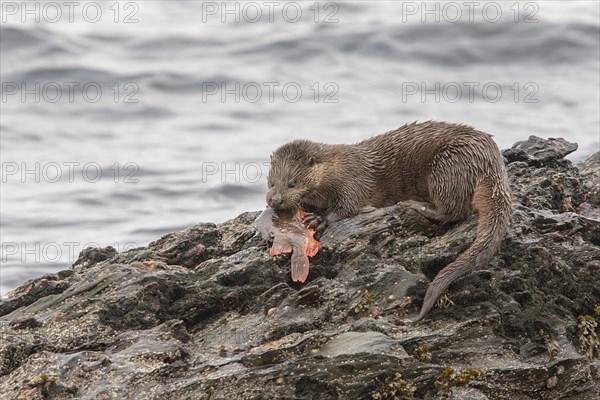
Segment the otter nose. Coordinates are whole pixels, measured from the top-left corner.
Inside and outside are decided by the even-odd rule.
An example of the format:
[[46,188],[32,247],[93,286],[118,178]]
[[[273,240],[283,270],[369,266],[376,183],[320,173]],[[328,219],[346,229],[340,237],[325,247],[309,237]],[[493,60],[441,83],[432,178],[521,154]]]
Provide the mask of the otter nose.
[[271,207],[275,209],[277,209],[281,207],[283,203],[282,199],[279,197],[273,197],[271,201]]

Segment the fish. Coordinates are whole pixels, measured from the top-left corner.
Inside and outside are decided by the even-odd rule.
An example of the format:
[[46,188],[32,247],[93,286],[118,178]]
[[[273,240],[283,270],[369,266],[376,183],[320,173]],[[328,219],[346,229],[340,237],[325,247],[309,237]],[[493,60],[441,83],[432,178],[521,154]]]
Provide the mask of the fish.
[[255,226],[265,240],[273,238],[273,242],[269,252],[269,256],[274,256],[287,253],[292,253],[291,258],[291,274],[293,282],[305,282],[309,274],[309,261],[308,257],[314,256],[319,251],[319,243],[314,237],[315,230],[302,224],[302,220],[305,214],[302,210],[280,210],[276,211],[268,206],[258,217],[255,221]]

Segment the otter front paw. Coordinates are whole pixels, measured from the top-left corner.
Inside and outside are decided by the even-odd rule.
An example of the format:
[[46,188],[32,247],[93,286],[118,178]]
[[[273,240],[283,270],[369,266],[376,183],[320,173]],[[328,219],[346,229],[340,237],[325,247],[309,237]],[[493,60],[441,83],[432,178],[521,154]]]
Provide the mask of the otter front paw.
[[328,224],[327,219],[315,213],[305,213],[305,214],[301,222],[306,226],[315,230],[316,233],[321,233],[326,228]]

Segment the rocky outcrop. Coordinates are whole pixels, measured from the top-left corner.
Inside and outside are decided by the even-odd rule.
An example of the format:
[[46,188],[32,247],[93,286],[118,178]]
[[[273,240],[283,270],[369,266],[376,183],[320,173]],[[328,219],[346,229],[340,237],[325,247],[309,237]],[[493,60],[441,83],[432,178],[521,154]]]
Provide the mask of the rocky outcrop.
[[321,249],[311,261],[310,277],[303,285],[290,281],[289,255],[270,259],[267,246],[252,224],[258,213],[247,213],[222,224],[201,224],[165,236],[145,247],[118,254],[113,248],[84,250],[71,269],[29,281],[0,303],[0,399],[260,399],[264,398],[319,399],[453,398],[458,399],[600,399],[600,344],[594,307],[600,306],[600,158],[599,152],[577,167],[563,157],[577,147],[563,140],[546,140],[533,137],[504,152],[514,195],[513,217],[509,233],[489,267],[451,285],[449,292],[423,322],[412,324],[405,321],[417,313],[428,283],[438,271],[464,251],[474,239],[477,216],[455,226],[439,226],[401,205],[379,209],[330,225],[321,238]]

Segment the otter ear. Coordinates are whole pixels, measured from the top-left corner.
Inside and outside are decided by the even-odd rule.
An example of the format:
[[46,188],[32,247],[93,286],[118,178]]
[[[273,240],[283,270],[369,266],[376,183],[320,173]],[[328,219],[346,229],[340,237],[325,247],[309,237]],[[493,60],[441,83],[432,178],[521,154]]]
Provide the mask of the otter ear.
[[314,156],[310,156],[312,157],[309,157],[308,162],[309,166],[314,166],[312,165],[316,164],[316,160]]

